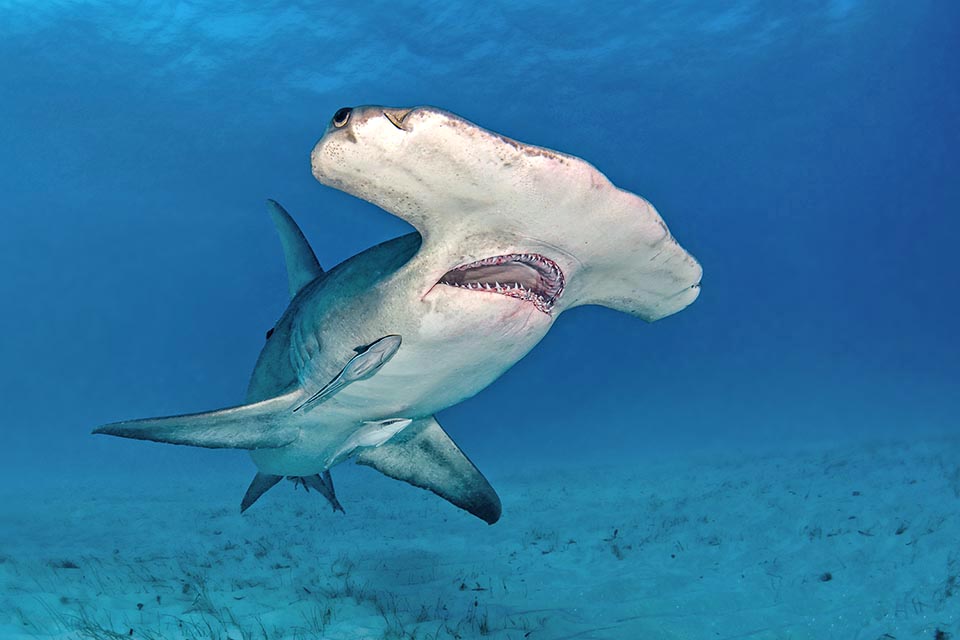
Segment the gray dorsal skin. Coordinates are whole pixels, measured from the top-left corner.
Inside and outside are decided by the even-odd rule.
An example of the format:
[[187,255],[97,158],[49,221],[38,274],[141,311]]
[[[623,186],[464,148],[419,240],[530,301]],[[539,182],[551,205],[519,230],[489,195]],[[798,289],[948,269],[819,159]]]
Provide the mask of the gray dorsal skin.
[[274,200],[267,200],[267,207],[279,236],[284,255],[288,277],[288,287],[291,299],[307,285],[321,276],[324,272],[311,247],[297,224],[282,206]]
[[296,411],[314,406],[328,399],[349,384],[371,377],[387,362],[395,355],[402,342],[401,336],[395,335],[388,335],[365,347],[355,349],[357,355],[353,356],[335,378],[294,409]]
[[273,487],[282,480],[283,476],[273,475],[258,472],[255,476],[248,488],[242,500],[240,510],[242,514],[252,505],[267,491]]
[[[197,446],[247,448],[261,475],[293,477],[327,496],[338,509],[328,469],[350,457],[387,475],[431,491],[490,524],[500,518],[501,504],[492,487],[431,416],[478,393],[532,350],[566,309],[597,303],[653,321],[680,311],[697,298],[702,271],[698,263],[678,244],[655,209],[645,199],[614,186],[600,171],[578,158],[511,140],[435,107],[397,108],[369,106],[339,110],[311,154],[312,171],[319,182],[362,198],[409,222],[417,231],[366,250],[323,274],[295,223],[279,206],[270,205],[288,263],[292,298],[263,347],[251,377],[244,406],[204,414],[118,423],[97,429],[99,433]],[[374,345],[385,336],[403,336],[403,348],[370,353],[372,347],[350,358],[357,345]],[[314,396],[320,401],[309,411],[293,411]]]

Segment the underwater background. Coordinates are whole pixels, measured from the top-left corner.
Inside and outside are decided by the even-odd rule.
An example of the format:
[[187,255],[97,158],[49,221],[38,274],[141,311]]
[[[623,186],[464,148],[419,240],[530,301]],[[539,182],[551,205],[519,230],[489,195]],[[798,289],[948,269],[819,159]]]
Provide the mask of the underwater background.
[[[0,2],[0,398],[2,505],[0,509],[0,637],[445,638],[960,638],[960,370],[956,251],[960,230],[960,7],[952,2],[354,2]],[[276,488],[241,519],[236,507],[255,469],[244,452],[201,450],[90,436],[96,425],[123,419],[192,412],[239,404],[265,335],[287,305],[285,265],[264,201],[273,197],[292,212],[325,268],[410,229],[402,220],[313,180],[308,155],[337,108],[362,104],[436,105],[512,138],[585,158],[619,186],[648,198],[704,270],[701,296],[689,309],[653,324],[597,306],[566,312],[539,346],[487,390],[439,415],[440,422],[501,493],[505,516],[491,528],[429,494],[346,464],[333,470],[346,514],[332,514],[318,496]]]

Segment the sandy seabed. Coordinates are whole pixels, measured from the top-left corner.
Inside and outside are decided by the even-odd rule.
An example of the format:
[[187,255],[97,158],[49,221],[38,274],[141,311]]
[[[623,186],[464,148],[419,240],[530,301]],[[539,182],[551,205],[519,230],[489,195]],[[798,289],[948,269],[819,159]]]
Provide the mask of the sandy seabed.
[[934,439],[907,443],[878,443],[777,456],[679,457],[636,468],[570,468],[524,473],[484,469],[504,501],[504,518],[491,528],[430,494],[345,464],[334,472],[346,514],[334,514],[317,494],[305,495],[286,482],[270,492],[242,518],[237,511],[248,477],[203,476],[202,483],[177,473],[136,483],[106,475],[92,485],[65,481],[60,491],[45,487],[0,494],[0,634],[1,638],[212,638],[240,640],[377,638],[430,640],[452,638],[577,639],[960,639],[960,439]]

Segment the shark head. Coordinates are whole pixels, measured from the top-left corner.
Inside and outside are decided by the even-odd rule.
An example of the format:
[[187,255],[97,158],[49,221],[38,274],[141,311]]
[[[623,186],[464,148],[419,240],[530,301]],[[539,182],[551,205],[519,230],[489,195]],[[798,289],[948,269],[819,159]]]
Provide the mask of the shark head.
[[577,305],[598,304],[625,311],[650,321],[678,312],[697,298],[702,271],[699,264],[674,239],[656,210],[643,198],[615,187],[601,172],[579,158],[519,142],[484,129],[456,115],[431,107],[397,108],[368,106],[338,109],[311,155],[313,174],[322,183],[362,198],[411,223],[423,238],[420,253],[436,257],[425,271],[425,292],[439,285],[461,289],[464,295],[497,294],[513,298],[549,316]]

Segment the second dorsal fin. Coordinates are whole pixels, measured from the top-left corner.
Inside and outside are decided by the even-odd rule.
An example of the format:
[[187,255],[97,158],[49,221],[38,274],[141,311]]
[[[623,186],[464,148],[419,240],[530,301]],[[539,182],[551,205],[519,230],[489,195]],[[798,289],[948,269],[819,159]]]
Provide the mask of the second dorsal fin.
[[293,298],[301,289],[324,273],[312,249],[295,221],[280,204],[273,200],[267,200],[268,209],[275,226],[279,235],[284,254],[288,276],[289,296]]

